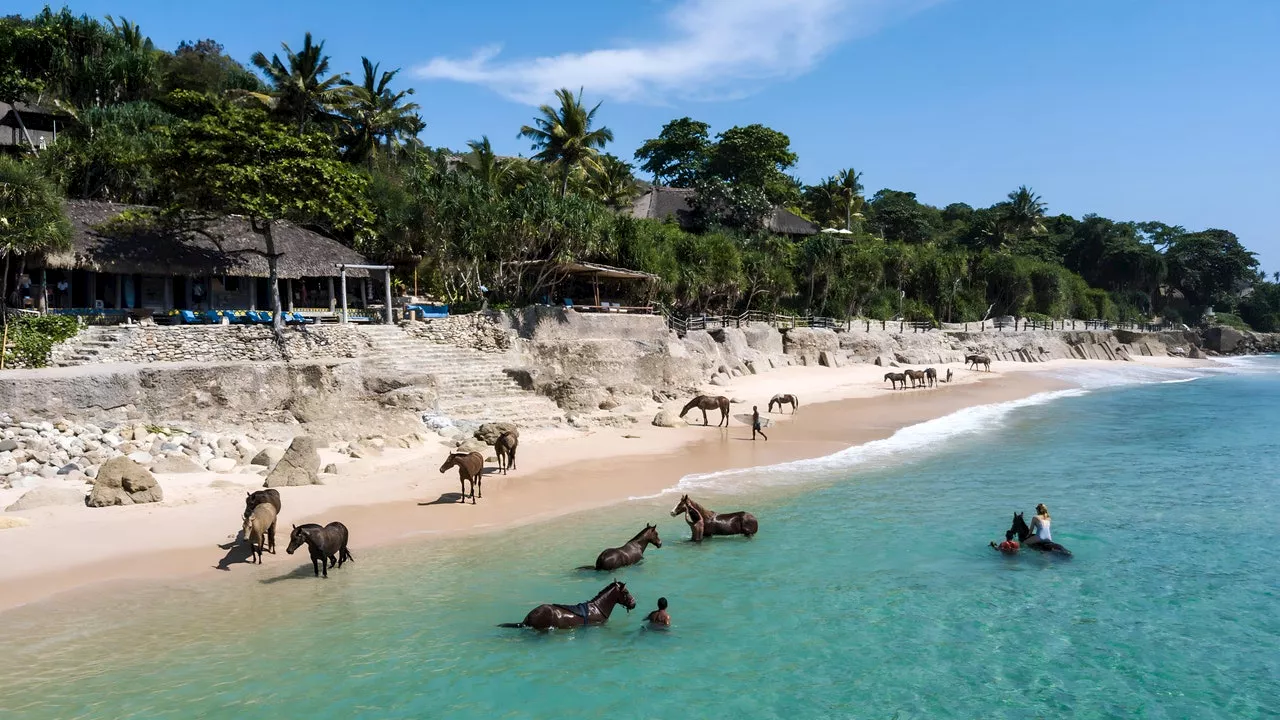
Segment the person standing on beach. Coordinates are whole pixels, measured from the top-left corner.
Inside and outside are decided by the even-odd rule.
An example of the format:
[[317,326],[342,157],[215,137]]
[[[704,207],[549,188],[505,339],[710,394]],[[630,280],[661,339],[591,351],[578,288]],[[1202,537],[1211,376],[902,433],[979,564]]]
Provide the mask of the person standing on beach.
[[658,598],[658,609],[653,611],[646,616],[646,622],[653,626],[657,626],[665,629],[671,625],[671,620],[670,616],[667,612],[668,602],[665,597]]
[[758,410],[758,406],[753,406],[752,421],[752,440],[754,441],[758,432],[766,441],[768,441],[767,435],[763,432],[761,420]]

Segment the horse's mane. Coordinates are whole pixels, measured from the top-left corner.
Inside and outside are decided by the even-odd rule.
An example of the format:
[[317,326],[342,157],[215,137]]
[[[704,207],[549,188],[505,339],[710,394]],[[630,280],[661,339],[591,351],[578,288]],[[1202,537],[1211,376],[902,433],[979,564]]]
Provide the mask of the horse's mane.
[[617,586],[623,586],[621,582],[614,580],[597,594],[590,602],[598,602]]
[[629,542],[635,542],[639,540],[648,533],[651,528],[647,523],[646,526],[632,538]]
[[712,513],[692,499],[687,497],[686,502],[687,506],[693,509],[704,519],[709,517]]

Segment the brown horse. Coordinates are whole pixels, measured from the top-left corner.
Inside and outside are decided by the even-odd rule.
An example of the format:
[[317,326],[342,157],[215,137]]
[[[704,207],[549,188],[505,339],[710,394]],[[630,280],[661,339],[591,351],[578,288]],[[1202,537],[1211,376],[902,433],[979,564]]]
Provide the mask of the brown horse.
[[495,451],[500,471],[505,476],[508,470],[515,470],[515,462],[516,452],[518,445],[518,433],[504,432],[497,439],[494,444]]
[[929,387],[932,387],[936,385],[938,380],[936,368],[929,367],[924,370],[927,381]]
[[885,373],[884,380],[891,382],[893,389],[898,389],[899,383],[904,390],[906,386],[906,375],[903,373]]
[[614,571],[618,568],[632,565],[642,560],[645,549],[650,544],[657,548],[661,548],[662,544],[657,532],[656,525],[646,525],[646,527],[620,548],[608,548],[600,553],[594,566],[580,566],[580,570]]
[[912,388],[925,385],[926,379],[926,372],[919,370],[905,370],[904,374],[911,382]]
[[768,409],[771,414],[776,403],[780,412],[785,405],[791,405],[793,414],[799,406],[798,397],[792,394],[778,394],[773,396],[769,402]]
[[636,607],[636,602],[623,583],[614,580],[591,600],[575,605],[553,604],[543,604],[530,611],[521,623],[503,623],[498,627],[513,628],[532,628],[542,631],[553,629],[569,629],[591,625],[602,625],[607,622],[615,606],[621,604],[629,612]]
[[[247,521],[257,506],[264,503],[269,504],[274,508],[277,517],[282,508],[280,494],[276,488],[247,492],[245,511],[243,515],[243,520]],[[272,522],[267,532],[271,548],[274,554],[276,522]]]
[[[758,532],[758,522],[754,515],[744,511],[728,513],[717,513],[698,504],[685,494],[671,512],[673,517],[681,513],[686,513],[686,521],[690,524],[694,542],[700,542],[701,538],[695,528],[695,524],[701,524],[701,536],[714,536],[743,535],[749,538]],[[690,508],[694,513],[687,513]]]
[[252,557],[261,565],[264,549],[275,555],[275,546],[274,533],[267,530],[274,528],[277,520],[276,509],[269,503],[263,503],[256,506],[244,521],[243,528],[244,539],[249,543],[252,551]]
[[701,410],[704,417],[704,427],[709,424],[706,410],[719,409],[721,413],[721,422],[717,425],[728,427],[729,421],[730,399],[724,396],[699,395],[686,404],[679,415],[682,419],[692,409],[696,408]]
[[345,561],[354,562],[354,558],[348,548],[349,531],[343,523],[335,521],[323,526],[313,523],[293,526],[290,543],[286,550],[291,556],[303,543],[307,544],[315,575],[327,578],[327,569],[336,566],[340,568]]
[[467,495],[466,490],[466,483],[470,482],[472,504],[476,503],[476,497],[482,497],[482,477],[484,466],[484,456],[478,452],[452,453],[441,466],[439,471],[443,473],[453,467],[458,467],[461,491],[459,502],[465,503]]
[[953,379],[953,370],[950,368],[948,368],[946,374],[944,382],[951,383]]
[[965,358],[966,368],[970,365],[976,370],[979,365],[982,365],[986,371],[990,372],[991,359],[986,355],[972,354],[966,356]]

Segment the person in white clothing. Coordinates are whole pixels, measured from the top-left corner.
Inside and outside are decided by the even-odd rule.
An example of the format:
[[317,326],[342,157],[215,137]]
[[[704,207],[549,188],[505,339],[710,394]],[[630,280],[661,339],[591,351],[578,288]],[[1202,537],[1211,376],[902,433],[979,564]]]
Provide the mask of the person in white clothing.
[[1052,542],[1051,529],[1051,519],[1049,511],[1045,504],[1041,503],[1036,506],[1036,514],[1033,518],[1030,524],[1031,537],[1028,537],[1026,544],[1031,545],[1047,542]]

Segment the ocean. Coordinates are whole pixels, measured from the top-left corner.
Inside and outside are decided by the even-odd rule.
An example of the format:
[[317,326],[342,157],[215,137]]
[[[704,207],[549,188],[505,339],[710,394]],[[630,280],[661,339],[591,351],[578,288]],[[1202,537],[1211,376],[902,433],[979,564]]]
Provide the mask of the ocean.
[[[554,522],[480,537],[354,550],[357,561],[317,581],[303,558],[296,573],[268,567],[253,581],[165,583],[31,606],[0,616],[0,718],[788,718],[1259,718],[1280,716],[1280,521],[1280,358],[1249,358],[1210,372],[1129,367],[1064,374],[1081,388],[969,409],[830,456],[772,467],[688,477],[670,492]],[[624,581],[640,603],[632,614],[618,609],[606,627],[547,634],[498,628],[541,603],[587,601],[614,577]],[[690,544],[685,523],[666,514],[684,491],[718,510],[749,509],[760,518],[760,535]],[[1030,517],[1038,501],[1052,510],[1054,538],[1075,552],[1071,560],[1030,553],[1006,558],[990,549],[1018,510]],[[643,564],[608,575],[575,570],[647,523],[657,521],[665,546],[649,549]],[[667,633],[641,629],[641,618],[666,596],[675,625]]]

